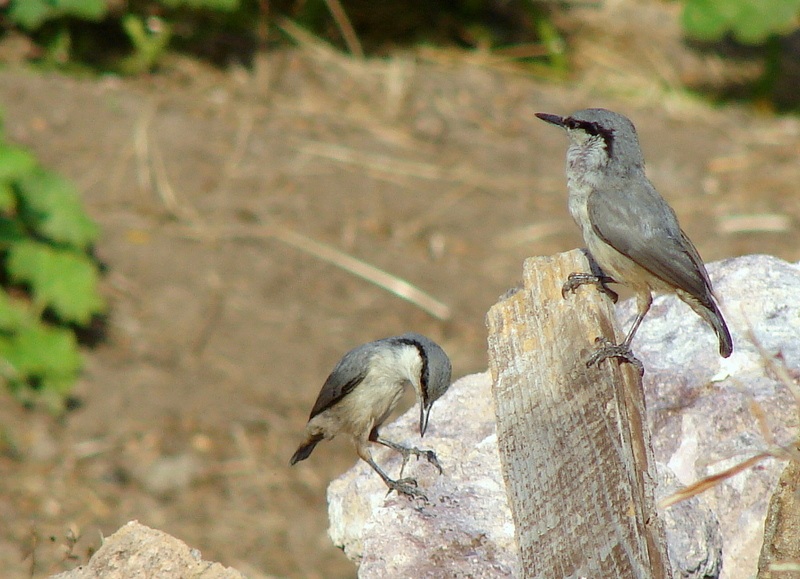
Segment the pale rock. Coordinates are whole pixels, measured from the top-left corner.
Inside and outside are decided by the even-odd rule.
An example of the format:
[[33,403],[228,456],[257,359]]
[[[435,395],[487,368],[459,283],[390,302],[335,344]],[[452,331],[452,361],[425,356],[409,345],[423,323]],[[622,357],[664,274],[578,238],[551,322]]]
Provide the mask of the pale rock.
[[105,538],[102,545],[86,564],[51,577],[51,579],[124,579],[143,578],[176,579],[198,578],[211,579],[244,579],[244,575],[233,569],[214,562],[203,561],[200,552],[196,549],[191,549],[183,542],[163,532],[149,528],[135,521],[131,521],[122,527],[109,537]]
[[[664,523],[668,546],[668,555],[672,565],[674,577],[682,579],[702,579],[719,577],[722,564],[722,537],[717,518],[702,498],[695,496],[658,513]],[[657,502],[664,499],[682,488],[675,475],[666,465],[657,462],[658,484],[656,495]]]
[[[427,434],[421,441],[417,435],[419,410],[412,409],[382,431],[383,436],[400,444],[434,449],[443,467],[443,475],[425,461],[411,458],[402,475],[415,477],[430,503],[386,493],[387,486],[363,461],[330,484],[328,494],[331,539],[353,560],[358,562],[360,577],[518,577],[518,560],[511,513],[506,499],[495,432],[490,376],[484,372],[459,379],[434,406]],[[402,458],[389,449],[375,449],[374,459],[392,476],[398,477]]]
[[[768,448],[752,408],[761,408],[777,444],[788,444],[797,434],[798,409],[787,387],[768,368],[763,354],[784,358],[774,362],[785,367],[795,381],[800,375],[800,267],[770,256],[752,255],[710,264],[708,269],[734,342],[734,353],[727,359],[719,358],[716,337],[707,325],[681,301],[664,295],[657,298],[631,346],[646,368],[644,380],[648,417],[656,460],[670,466],[682,484],[688,484],[731,467]],[[756,575],[767,505],[785,463],[770,458],[703,493],[702,498],[719,519],[723,542],[722,578],[737,579]],[[628,301],[618,309],[620,323],[626,330],[634,317],[635,306]]]
[[[676,297],[657,296],[633,343],[633,350],[645,365],[644,383],[652,442],[659,468],[659,498],[678,488],[734,465],[767,448],[751,408],[754,403],[762,409],[777,443],[786,444],[797,431],[797,408],[786,387],[765,366],[764,358],[751,335],[768,355],[781,354],[790,375],[796,380],[800,373],[800,267],[769,256],[748,256],[710,264],[708,268],[734,340],[734,353],[728,360],[719,358],[716,337],[704,322]],[[416,477],[430,504],[386,494],[386,486],[367,465],[361,464],[331,483],[328,491],[330,536],[359,566],[359,577],[520,577],[513,525],[500,468],[489,374],[478,374],[459,379],[433,408],[428,437],[422,440],[415,436],[419,409],[412,409],[381,432],[397,442],[435,450],[445,470],[442,476],[429,464],[411,459],[404,475]],[[771,458],[663,514],[675,577],[716,577],[720,567],[720,543],[723,560],[720,577],[734,579],[754,577],[762,540],[766,507],[784,464]],[[390,450],[375,449],[375,459],[396,477],[402,459]],[[618,305],[618,320],[625,331],[635,315],[635,304],[629,300]]]

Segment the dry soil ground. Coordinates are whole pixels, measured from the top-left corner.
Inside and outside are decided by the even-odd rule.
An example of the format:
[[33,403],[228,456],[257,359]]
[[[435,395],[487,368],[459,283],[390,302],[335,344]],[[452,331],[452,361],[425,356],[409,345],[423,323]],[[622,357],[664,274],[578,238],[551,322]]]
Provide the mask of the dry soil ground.
[[[706,261],[760,251],[795,261],[800,259],[800,122],[733,107],[714,109],[656,80],[643,90],[639,73],[635,87],[621,87],[618,73],[607,81],[553,84],[455,55],[401,56],[363,63],[308,46],[297,50],[258,56],[253,70],[219,71],[192,60],[173,60],[162,74],[133,80],[75,78],[11,67],[0,72],[0,97],[9,138],[32,149],[46,165],[72,178],[84,193],[88,210],[104,229],[96,252],[109,267],[103,289],[112,306],[107,341],[86,354],[86,370],[75,391],[84,406],[61,419],[25,410],[1,392],[0,417],[7,452],[0,456],[0,559],[4,577],[39,577],[76,565],[105,536],[132,518],[170,533],[215,559],[255,577],[350,577],[356,571],[326,538],[325,485],[354,461],[350,448],[340,440],[320,446],[308,462],[287,467],[321,383],[343,352],[361,342],[412,329],[440,341],[452,357],[455,377],[486,369],[484,313],[500,294],[517,282],[525,256],[559,252],[581,245],[566,209],[563,167],[566,137],[534,117],[535,111],[566,113],[587,106],[604,106],[626,112],[638,126],[651,178],[672,204]],[[328,256],[313,253],[333,249],[409,281],[449,306],[451,317],[443,321],[343,269]],[[69,533],[80,537],[69,554]]]

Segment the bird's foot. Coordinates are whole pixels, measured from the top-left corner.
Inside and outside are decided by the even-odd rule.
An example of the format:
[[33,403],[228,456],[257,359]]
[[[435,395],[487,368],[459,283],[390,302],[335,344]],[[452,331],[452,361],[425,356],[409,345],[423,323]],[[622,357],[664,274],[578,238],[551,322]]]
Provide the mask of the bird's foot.
[[421,449],[414,447],[410,447],[400,451],[403,456],[403,466],[407,463],[411,455],[415,455],[419,461],[419,458],[424,458],[438,470],[440,474],[443,474],[443,470],[434,451],[426,449]]
[[634,355],[629,346],[624,343],[620,344],[614,344],[607,339],[598,337],[595,342],[602,346],[592,354],[586,362],[586,366],[590,367],[599,363],[609,358],[617,358],[627,362],[636,367],[639,373],[640,377],[644,375],[644,367],[642,362]]
[[576,289],[582,285],[589,284],[597,286],[598,290],[606,294],[615,304],[618,299],[618,294],[607,286],[608,283],[614,283],[614,279],[608,276],[602,275],[596,275],[592,273],[571,273],[568,277],[567,281],[563,284],[561,293],[563,298],[566,298],[567,293],[574,293]]
[[394,480],[388,479],[385,481],[389,489],[387,495],[394,491],[398,493],[398,495],[403,495],[411,499],[417,498],[422,499],[425,503],[429,502],[427,496],[418,488],[418,484],[416,480],[412,478],[401,478],[403,479]]
[[414,447],[406,447],[383,438],[378,438],[377,442],[394,450],[402,455],[403,459],[401,470],[401,475],[412,454],[418,458],[424,458],[438,470],[441,475],[443,470],[434,451],[433,450],[421,449]]

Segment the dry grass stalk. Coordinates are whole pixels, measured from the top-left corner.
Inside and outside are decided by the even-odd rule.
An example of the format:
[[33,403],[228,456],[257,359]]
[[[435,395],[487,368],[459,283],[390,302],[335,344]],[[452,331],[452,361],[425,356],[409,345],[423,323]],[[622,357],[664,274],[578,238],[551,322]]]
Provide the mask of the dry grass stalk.
[[717,229],[720,233],[727,234],[732,234],[752,232],[786,232],[792,230],[792,220],[790,216],[783,214],[744,214],[742,215],[729,215],[719,219]]
[[[191,232],[188,236],[197,239],[271,238],[304,252],[365,280],[411,303],[439,320],[449,320],[453,312],[448,306],[405,280],[391,274],[330,246],[291,230],[277,226],[260,227],[256,230],[228,229],[217,230],[205,225],[197,212],[190,204],[181,202],[169,181],[163,159],[150,142],[149,128],[157,107],[153,105],[148,107],[137,125],[134,140],[138,163],[138,177],[143,187],[149,186],[156,191],[169,215],[187,224]],[[224,192],[230,179],[236,174],[252,129],[253,117],[249,112],[242,115],[234,149],[228,159],[217,192]],[[433,165],[413,164],[385,159],[384,164],[400,163],[400,170],[416,172],[418,176],[436,178],[439,168]],[[324,155],[328,154],[346,161],[351,159],[351,150],[336,146],[311,143],[308,148]],[[202,350],[206,339],[205,332],[202,332],[195,349]],[[358,159],[370,163],[369,159]]]
[[286,228],[278,226],[243,227],[222,229],[193,226],[181,231],[185,237],[198,240],[236,240],[273,239],[299,250],[369,282],[414,305],[437,319],[444,321],[451,319],[452,312],[450,307],[407,281],[328,245]]
[[137,162],[137,176],[141,187],[155,192],[170,216],[176,219],[195,223],[199,222],[199,215],[192,206],[186,203],[181,203],[168,177],[164,160],[155,143],[150,140],[150,127],[157,108],[156,102],[151,101],[138,120],[134,133],[134,145]]
[[324,0],[351,54],[359,59],[364,59],[364,54],[363,49],[354,29],[341,3],[337,0]]
[[291,20],[284,17],[276,19],[276,25],[311,57],[327,65],[333,65],[343,70],[354,78],[363,77],[365,73],[370,73],[377,69],[382,70],[385,66],[381,61],[364,59],[352,59],[328,43]]
[[321,243],[291,230],[273,227],[268,230],[271,237],[293,247],[338,267],[379,287],[415,305],[440,320],[448,320],[451,316],[451,310],[448,306],[406,281],[328,245]]
[[302,152],[308,154],[333,160],[344,164],[351,165],[383,173],[432,180],[447,180],[446,171],[436,164],[401,160],[382,155],[368,153],[340,145],[320,142],[307,141],[296,147]]
[[715,486],[725,480],[751,467],[772,455],[770,452],[763,452],[718,473],[704,478],[687,486],[659,502],[657,507],[664,509],[677,503],[695,496]]
[[[787,446],[782,446],[777,444],[770,428],[766,413],[761,405],[755,399],[749,399],[749,406],[750,410],[758,424],[761,435],[767,445],[767,449],[729,468],[695,482],[659,502],[658,507],[663,509],[695,496],[709,489],[768,458],[775,458],[779,460],[793,460],[800,463],[800,429],[796,434],[795,439]],[[789,373],[785,365],[778,362],[782,360],[781,354],[773,356],[766,351],[751,331],[749,335],[749,341],[757,348],[766,368],[772,372],[781,383],[785,385],[794,397],[797,411],[800,419],[800,388]]]
[[461,183],[479,188],[517,192],[521,190],[531,189],[534,185],[533,179],[527,180],[521,174],[488,174],[464,165],[452,167],[443,167],[437,164],[397,159],[389,156],[370,153],[339,145],[315,141],[304,141],[295,147],[302,152],[374,172],[379,176],[390,177],[397,176],[444,182]]
[[524,227],[518,228],[506,233],[499,235],[494,242],[494,246],[499,249],[509,249],[525,245],[529,245],[551,236],[560,234],[568,230],[572,224],[566,220],[555,220],[553,221],[534,223]]

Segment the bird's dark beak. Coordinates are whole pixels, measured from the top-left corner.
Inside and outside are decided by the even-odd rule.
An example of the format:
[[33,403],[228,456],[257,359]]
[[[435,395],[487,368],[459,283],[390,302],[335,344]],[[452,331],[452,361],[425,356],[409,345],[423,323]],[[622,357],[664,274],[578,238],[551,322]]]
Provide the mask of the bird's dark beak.
[[421,403],[420,408],[420,436],[423,438],[428,426],[429,417],[432,405],[426,407],[424,403]]
[[565,118],[558,115],[551,114],[545,113],[535,113],[535,116],[544,121],[549,123],[563,128],[565,125]]

